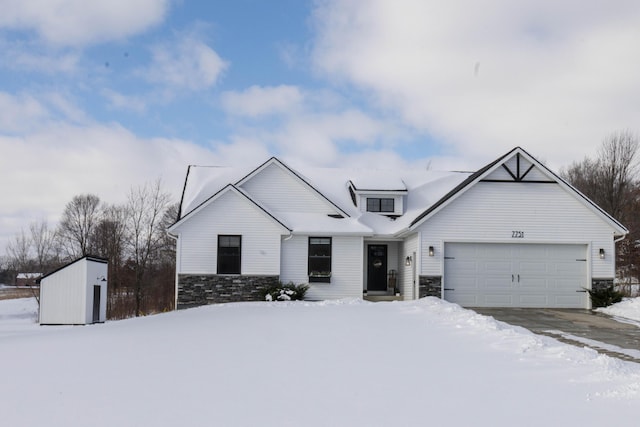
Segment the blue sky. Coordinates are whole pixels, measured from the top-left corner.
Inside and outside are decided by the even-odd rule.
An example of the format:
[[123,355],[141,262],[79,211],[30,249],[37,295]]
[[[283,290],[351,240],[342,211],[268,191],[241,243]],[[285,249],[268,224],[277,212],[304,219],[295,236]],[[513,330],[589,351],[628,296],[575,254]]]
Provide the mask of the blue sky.
[[108,203],[122,202],[130,188],[159,178],[177,201],[188,164],[259,164],[271,155],[313,166],[398,167],[475,170],[518,145],[556,170],[595,152],[605,135],[618,130],[637,132],[640,114],[640,3],[631,0],[595,1],[560,0],[555,2],[493,0],[441,2],[418,0],[219,1],[123,0],[88,2],[77,0],[0,0],[0,183],[0,254],[7,240],[30,222],[45,219],[54,225],[67,202],[76,194],[95,193]]

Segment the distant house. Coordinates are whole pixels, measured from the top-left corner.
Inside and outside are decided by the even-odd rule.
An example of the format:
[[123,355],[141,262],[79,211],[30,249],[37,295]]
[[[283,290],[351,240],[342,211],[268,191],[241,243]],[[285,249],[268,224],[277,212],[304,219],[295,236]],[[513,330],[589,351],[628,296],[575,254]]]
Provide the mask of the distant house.
[[42,277],[42,273],[17,273],[15,285],[19,287],[23,287],[36,286],[39,278]]
[[309,283],[308,299],[382,297],[409,300],[434,295],[465,306],[552,307],[587,308],[591,305],[586,290],[613,284],[615,273],[615,241],[626,237],[626,228],[523,149],[517,147],[474,173],[400,170],[295,168],[274,157],[254,169],[211,167],[189,167],[177,222],[168,229],[177,240],[176,307],[181,308],[211,303],[257,299],[261,288],[279,282]]
[[107,260],[102,258],[86,256],[74,261],[40,278],[40,313],[39,318],[42,325],[53,324],[57,325],[64,324],[81,325],[102,322],[106,321],[107,295]]

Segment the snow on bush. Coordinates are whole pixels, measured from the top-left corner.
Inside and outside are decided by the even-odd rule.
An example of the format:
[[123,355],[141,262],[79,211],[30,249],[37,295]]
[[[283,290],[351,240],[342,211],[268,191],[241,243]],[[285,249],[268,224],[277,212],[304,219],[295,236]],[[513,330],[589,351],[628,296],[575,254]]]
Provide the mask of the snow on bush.
[[280,283],[276,286],[270,287],[264,290],[264,301],[283,301],[300,300],[304,299],[305,294],[309,287],[308,285],[296,285],[291,282],[285,284]]

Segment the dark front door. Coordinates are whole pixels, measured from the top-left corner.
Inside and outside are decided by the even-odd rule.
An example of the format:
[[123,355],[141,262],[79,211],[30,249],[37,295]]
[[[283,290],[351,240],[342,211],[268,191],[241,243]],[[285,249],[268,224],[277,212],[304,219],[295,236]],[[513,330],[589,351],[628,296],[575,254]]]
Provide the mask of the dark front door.
[[367,288],[368,291],[387,291],[387,245],[369,245],[368,250]]
[[100,286],[98,285],[94,285],[93,290],[93,312],[92,319],[93,323],[96,323],[100,321]]

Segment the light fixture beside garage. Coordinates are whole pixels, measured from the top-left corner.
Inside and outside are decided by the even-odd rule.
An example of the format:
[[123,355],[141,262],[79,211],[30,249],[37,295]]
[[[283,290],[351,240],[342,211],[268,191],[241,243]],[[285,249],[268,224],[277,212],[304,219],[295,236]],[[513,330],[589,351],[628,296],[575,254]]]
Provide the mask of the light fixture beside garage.
[[405,260],[405,266],[411,266],[412,261],[412,257],[411,256],[407,256]]
[[605,252],[604,248],[600,248],[599,251],[599,255],[600,259],[604,259],[605,257]]
[[429,246],[428,251],[428,255],[431,257],[435,256],[434,255],[434,248],[433,246]]

